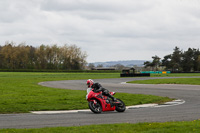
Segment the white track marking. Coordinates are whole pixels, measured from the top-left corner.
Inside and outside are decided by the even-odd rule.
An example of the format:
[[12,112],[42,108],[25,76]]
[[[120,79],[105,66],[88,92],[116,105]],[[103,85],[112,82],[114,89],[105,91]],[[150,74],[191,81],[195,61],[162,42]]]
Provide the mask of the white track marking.
[[[126,109],[137,109],[141,108],[154,107],[163,107],[172,106],[184,104],[185,102],[186,101],[182,100],[178,99],[180,100],[174,100],[170,102],[167,102],[163,104],[146,104],[131,106],[127,106]],[[86,112],[90,112],[90,109],[86,109],[84,110],[74,110],[58,111],[33,111],[30,113],[37,114],[56,114],[71,113]]]

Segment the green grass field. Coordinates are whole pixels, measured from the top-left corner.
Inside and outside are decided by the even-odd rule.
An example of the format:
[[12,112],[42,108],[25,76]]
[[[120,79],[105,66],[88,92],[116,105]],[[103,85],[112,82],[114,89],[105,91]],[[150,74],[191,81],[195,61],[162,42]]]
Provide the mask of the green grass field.
[[195,121],[181,122],[175,122],[155,123],[144,123],[132,124],[128,123],[118,124],[112,124],[92,125],[86,126],[70,127],[60,127],[50,128],[30,129],[0,129],[0,132],[3,133],[114,133],[112,132],[117,133],[199,133],[200,129],[200,120],[193,120]]
[[200,76],[200,73],[171,73],[169,74],[151,74],[151,77],[181,77],[194,76]]
[[[71,90],[51,88],[45,87],[38,85],[38,82],[46,81],[59,80],[67,80],[86,79],[90,78],[94,79],[99,78],[118,78],[120,74],[112,73],[34,73],[12,72],[1,72],[0,75],[0,113],[27,113],[30,111],[53,110],[66,110],[81,109],[85,109],[89,107],[85,98],[86,91],[76,90]],[[115,97],[122,99],[126,105],[133,105],[149,103],[157,103],[169,101],[172,99],[168,99],[170,98],[148,95],[129,94],[123,93],[117,93]]]
[[[119,73],[38,73],[6,72],[0,72],[0,113],[18,113],[27,112],[35,110],[58,110],[75,109],[88,108],[87,102],[85,99],[86,91],[65,90],[45,87],[38,85],[38,82],[46,81],[65,80],[87,79],[89,78],[93,79],[108,78],[119,78]],[[195,121],[181,122],[152,123],[144,123],[132,124],[128,123],[118,124],[91,125],[89,126],[67,127],[44,128],[36,129],[0,129],[0,132],[5,133],[30,133],[28,132],[37,133],[44,132],[53,133],[57,132],[62,133],[68,132],[74,133],[78,132],[87,133],[92,133],[105,132],[109,133],[113,132],[120,133],[127,133],[131,132],[140,133],[147,133],[166,132],[175,133],[179,132],[184,133],[194,132],[195,133],[199,133],[200,129],[200,120],[193,120]],[[164,98],[155,96],[139,95],[121,93],[117,93],[116,97],[123,99],[127,105],[131,105],[138,104],[156,102],[161,102],[171,100],[168,98]],[[161,76],[169,76],[173,77],[178,76],[200,76],[200,74],[171,74],[167,75],[150,75],[154,77]],[[195,84],[197,83],[196,78],[192,78],[189,83]],[[185,83],[190,80],[186,79]]]
[[126,83],[131,83],[146,84],[185,84],[196,85],[200,85],[200,78],[179,78],[175,79],[155,79],[145,80],[131,81]]

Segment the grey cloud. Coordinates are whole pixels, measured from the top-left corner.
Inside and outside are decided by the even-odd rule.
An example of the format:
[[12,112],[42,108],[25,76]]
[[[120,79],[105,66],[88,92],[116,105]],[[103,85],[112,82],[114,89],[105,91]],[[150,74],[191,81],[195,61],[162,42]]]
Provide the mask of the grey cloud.
[[[158,56],[162,56],[171,52],[175,46],[179,46],[180,48],[187,49],[188,45],[192,47],[199,47],[200,23],[200,2],[194,0],[195,2],[190,1],[170,0],[166,1],[156,0],[147,0],[143,1],[135,0],[73,0],[28,0],[9,0],[3,1],[0,1],[0,25],[1,45],[6,41],[13,41],[17,43],[26,42],[30,45],[51,44],[57,43],[57,44],[62,45],[66,43],[76,44],[89,54],[88,60],[89,62],[96,61],[132,59],[151,59],[151,56],[158,54]],[[102,55],[96,54],[100,52],[104,54]]]
[[123,12],[121,13],[133,11],[136,12],[146,10],[148,10],[148,8],[152,8],[149,3],[149,2],[144,3],[139,1],[125,0],[124,1],[118,0],[114,0],[109,1],[105,0],[96,0],[98,1],[90,0],[79,0],[67,1],[63,0],[57,1],[51,0],[47,0],[42,3],[41,8],[42,10],[53,11],[83,11],[96,12],[100,12],[102,13],[107,12],[111,12],[118,13]]
[[32,12],[33,14],[37,3],[34,3],[34,2],[30,0],[31,1],[21,0],[16,1],[12,0],[7,0],[5,1],[1,1],[0,4],[0,15],[1,17],[0,22],[7,23],[12,23],[16,21],[20,21],[24,20],[27,16],[32,15]]

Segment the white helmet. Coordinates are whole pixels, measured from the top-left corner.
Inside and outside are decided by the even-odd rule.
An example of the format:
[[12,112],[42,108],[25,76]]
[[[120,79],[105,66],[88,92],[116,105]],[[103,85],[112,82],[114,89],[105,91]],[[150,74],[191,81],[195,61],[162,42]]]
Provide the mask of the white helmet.
[[89,89],[94,83],[95,82],[91,79],[88,79],[86,83],[87,83]]

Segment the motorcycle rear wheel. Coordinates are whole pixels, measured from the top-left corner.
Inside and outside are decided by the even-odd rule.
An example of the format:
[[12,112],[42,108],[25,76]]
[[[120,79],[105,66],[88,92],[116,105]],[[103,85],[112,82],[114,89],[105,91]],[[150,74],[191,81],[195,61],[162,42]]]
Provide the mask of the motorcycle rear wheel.
[[101,113],[102,111],[102,107],[100,103],[98,101],[96,104],[92,101],[91,101],[88,103],[89,105],[90,110],[94,113]]
[[119,101],[120,103],[116,105],[116,111],[119,112],[124,112],[126,109],[126,107],[123,101],[119,99],[117,99],[118,103]]

